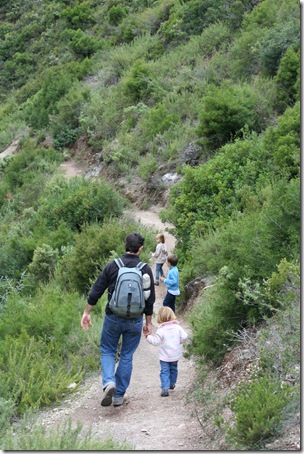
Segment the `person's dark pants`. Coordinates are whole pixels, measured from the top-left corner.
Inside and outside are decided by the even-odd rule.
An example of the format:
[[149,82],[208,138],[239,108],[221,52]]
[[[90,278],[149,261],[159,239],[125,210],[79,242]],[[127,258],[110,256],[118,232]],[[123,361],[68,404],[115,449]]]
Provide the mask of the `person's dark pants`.
[[171,308],[175,314],[175,303],[176,295],[172,295],[171,293],[167,292],[166,296],[163,302],[163,306],[167,306]]

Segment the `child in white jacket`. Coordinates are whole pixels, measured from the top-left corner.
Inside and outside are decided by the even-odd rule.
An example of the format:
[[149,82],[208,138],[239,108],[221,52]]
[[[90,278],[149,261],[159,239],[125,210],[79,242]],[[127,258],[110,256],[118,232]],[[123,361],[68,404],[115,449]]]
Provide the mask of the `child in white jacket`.
[[159,285],[159,278],[164,276],[163,266],[166,261],[168,254],[167,248],[165,243],[165,239],[164,234],[161,233],[157,234],[155,239],[157,244],[156,249],[154,253],[151,253],[151,256],[156,259],[156,266],[155,281],[155,285]]
[[180,325],[174,313],[171,308],[163,306],[159,310],[157,319],[157,323],[161,323],[154,336],[149,334],[146,338],[149,343],[155,346],[160,345],[159,355],[160,363],[160,378],[162,391],[160,396],[164,397],[169,396],[169,389],[174,389],[176,384],[178,372],[178,361],[182,356],[182,344],[187,340],[188,335]]

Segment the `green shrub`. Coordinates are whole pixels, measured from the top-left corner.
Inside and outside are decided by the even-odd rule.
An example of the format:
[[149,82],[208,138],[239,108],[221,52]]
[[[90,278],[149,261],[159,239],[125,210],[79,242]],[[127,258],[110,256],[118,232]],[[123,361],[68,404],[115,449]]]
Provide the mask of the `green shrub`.
[[132,101],[137,103],[141,101],[145,101],[150,94],[151,90],[151,84],[152,74],[150,69],[148,65],[142,62],[138,61],[134,63],[134,64],[124,82],[124,90],[126,95],[131,98]]
[[186,249],[190,238],[206,234],[210,228],[219,227],[229,220],[233,212],[241,212],[249,202],[248,193],[255,195],[257,181],[261,178],[265,179],[272,169],[264,166],[268,159],[268,150],[261,147],[259,140],[254,134],[249,140],[238,140],[233,144],[228,144],[222,148],[221,152],[203,166],[196,167],[184,166],[183,171],[183,180],[172,188],[170,192],[170,206],[167,217],[176,227],[177,239],[182,238],[183,249]]
[[116,217],[121,215],[124,204],[124,200],[118,195],[110,185],[104,182],[93,181],[89,181],[82,177],[75,177],[69,180],[62,177],[54,180],[49,186],[40,202],[41,204],[38,214],[47,220],[48,224],[52,229],[56,229],[61,222],[65,222],[68,227],[72,230],[80,230],[83,225],[97,221],[101,223],[110,216]]
[[127,10],[121,6],[113,6],[109,9],[108,14],[108,18],[110,25],[112,25],[117,26],[127,14]]
[[235,331],[239,328],[241,321],[246,320],[246,309],[235,296],[234,290],[230,288],[231,286],[229,273],[223,269],[222,275],[211,287],[204,291],[203,296],[199,303],[195,305],[194,309],[189,313],[188,318],[191,324],[193,333],[191,340],[188,346],[188,352],[203,361],[210,362],[215,365],[219,365],[223,358],[231,341],[229,343],[229,333]]
[[140,176],[143,180],[147,182],[156,170],[158,168],[158,164],[156,159],[152,156],[145,156],[140,159],[138,167],[138,172]]
[[60,359],[60,354],[54,344],[52,349],[42,340],[31,337],[23,330],[18,338],[16,337],[7,336],[0,344],[1,353],[0,368],[0,383],[1,395],[7,399],[11,399],[18,404],[18,413],[21,414],[29,408],[38,408],[60,398],[64,393],[68,392],[68,385],[72,382],[80,380],[83,375],[83,371],[73,366],[69,369]]
[[51,116],[50,119],[50,129],[53,135],[54,147],[61,149],[73,143],[80,134],[81,130],[80,129],[79,118],[83,104],[89,100],[89,93],[87,88],[83,88],[79,83],[75,83],[69,92],[59,100],[57,105],[58,113]]
[[179,123],[179,115],[175,113],[170,113],[164,104],[160,104],[155,107],[150,109],[147,114],[143,116],[139,123],[139,127],[143,136],[144,136],[146,141],[152,140],[157,134],[161,134],[175,125]]
[[242,136],[242,129],[246,126],[251,130],[260,132],[266,124],[264,119],[260,118],[258,111],[262,98],[249,86],[231,85],[226,83],[219,87],[209,85],[207,94],[203,102],[203,109],[200,118],[200,124],[197,129],[198,136],[203,137],[205,144],[212,149],[218,148],[224,144],[238,137]]
[[289,386],[281,387],[281,381],[274,381],[267,377],[262,377],[257,381],[245,385],[239,389],[232,407],[236,416],[236,426],[228,430],[230,438],[238,444],[249,449],[261,449],[266,441],[277,433],[278,425],[282,419],[282,413],[284,408],[290,399],[291,389]]
[[52,247],[47,244],[43,244],[41,247],[37,247],[34,252],[33,259],[28,268],[29,271],[34,278],[41,281],[46,282],[53,277],[56,264],[58,260],[59,253],[57,249],[52,249]]
[[[21,422],[17,429],[12,427],[2,439],[3,449],[17,451],[21,450],[38,451],[120,451],[133,449],[132,445],[128,443],[120,443],[110,438],[102,439],[93,434],[91,430],[84,429],[80,422],[77,423],[76,427],[72,427],[72,422],[70,417],[54,428],[49,430],[32,418],[26,417]],[[30,425],[31,430],[27,429]]]
[[43,79],[41,88],[37,93],[24,103],[24,107],[23,114],[25,119],[31,127],[38,129],[47,126],[49,119],[49,115],[53,114],[56,110],[56,106],[59,99],[67,93],[73,84],[73,76],[65,69],[49,68]]
[[69,26],[77,30],[78,28],[85,29],[94,24],[94,17],[92,9],[90,3],[87,1],[83,2],[79,2],[73,7],[69,7],[65,8],[60,14],[61,17],[66,19]]
[[15,191],[25,185],[33,184],[33,179],[35,179],[38,173],[45,175],[52,174],[62,159],[53,149],[36,148],[30,141],[26,142],[21,151],[8,162],[4,170],[4,176],[3,180],[8,184],[11,191]]
[[272,156],[273,164],[275,168],[275,173],[280,176],[285,176],[287,179],[300,176],[300,104],[298,101],[293,107],[287,108],[283,115],[277,119],[277,127],[270,127],[265,133],[263,139],[263,146],[269,150]]
[[299,21],[293,19],[283,24],[281,23],[277,24],[268,31],[263,40],[260,50],[259,50],[261,62],[261,71],[268,75],[273,76],[276,74],[280,64],[280,60],[290,46],[295,46],[298,50],[300,41],[300,27]]
[[277,85],[278,95],[278,100],[280,104],[280,111],[284,112],[286,108],[293,105],[295,101],[299,101],[300,97],[300,82],[299,84],[300,76],[300,52],[298,49],[297,53],[293,48],[289,48],[286,52],[282,58],[280,62],[280,66],[277,73],[274,78]]
[[61,38],[68,43],[68,45],[73,51],[78,56],[85,58],[85,57],[89,58],[103,46],[103,41],[93,37],[88,34],[80,29],[72,30],[68,29],[61,33]]

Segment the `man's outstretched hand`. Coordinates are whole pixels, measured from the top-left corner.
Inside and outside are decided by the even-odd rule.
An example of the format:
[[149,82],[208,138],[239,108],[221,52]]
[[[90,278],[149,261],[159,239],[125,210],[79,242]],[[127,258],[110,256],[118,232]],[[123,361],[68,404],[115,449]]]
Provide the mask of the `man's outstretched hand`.
[[86,331],[88,330],[89,325],[92,326],[92,324],[91,315],[84,312],[84,313],[81,320],[81,324],[82,328]]

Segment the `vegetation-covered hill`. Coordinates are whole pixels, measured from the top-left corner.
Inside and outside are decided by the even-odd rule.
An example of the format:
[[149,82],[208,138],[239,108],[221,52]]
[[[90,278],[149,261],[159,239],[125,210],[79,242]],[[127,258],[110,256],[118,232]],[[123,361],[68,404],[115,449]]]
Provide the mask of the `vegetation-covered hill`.
[[[196,277],[208,277],[213,281],[189,315],[194,332],[189,352],[202,362],[218,366],[237,338],[236,334],[280,319],[278,350],[262,349],[258,373],[236,393],[232,402],[236,423],[230,434],[231,444],[249,448],[262,447],[282,427],[293,421],[299,407],[299,365],[300,155],[300,4],[294,0],[249,0],[121,1],[67,0],[11,1],[1,0],[0,5],[0,151],[21,135],[18,154],[1,160],[0,203],[0,347],[1,431],[6,432],[12,414],[23,414],[29,408],[37,408],[59,398],[71,378],[79,382],[88,370],[96,368],[98,353],[84,352],[81,335],[76,335],[75,330],[87,291],[104,263],[121,252],[126,231],[144,228],[121,215],[127,203],[121,186],[134,183],[146,197],[141,203],[158,200],[166,204],[162,217],[174,224],[181,275],[181,290]],[[94,181],[78,177],[67,181],[60,175],[59,165],[74,149],[80,156],[88,148],[102,170],[98,179]],[[171,187],[168,202],[164,196],[168,189],[161,177],[168,172],[176,172],[183,178]],[[154,248],[153,232],[145,231],[147,250]],[[282,380],[291,375],[295,379],[293,387],[281,386]],[[180,306],[186,306],[186,294],[182,292]],[[265,334],[264,347],[272,342]]]

